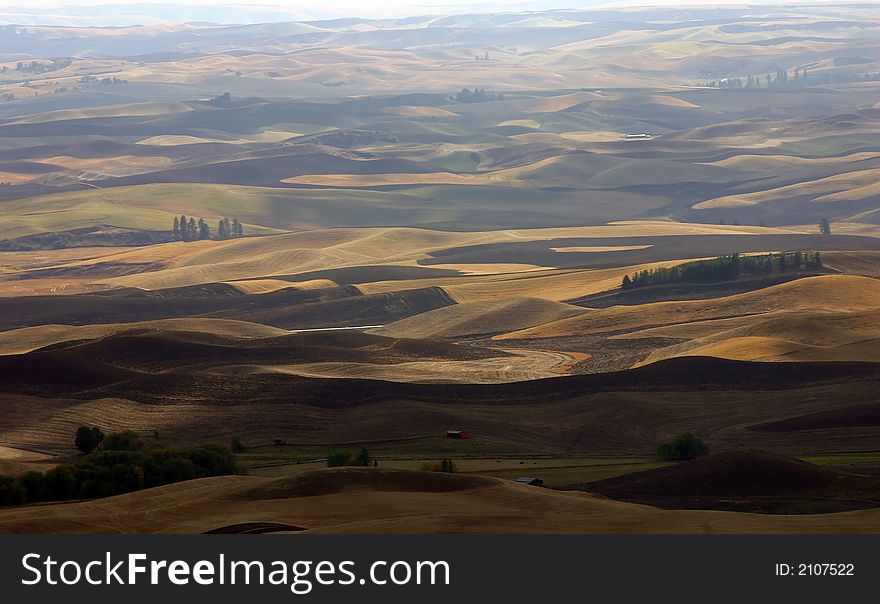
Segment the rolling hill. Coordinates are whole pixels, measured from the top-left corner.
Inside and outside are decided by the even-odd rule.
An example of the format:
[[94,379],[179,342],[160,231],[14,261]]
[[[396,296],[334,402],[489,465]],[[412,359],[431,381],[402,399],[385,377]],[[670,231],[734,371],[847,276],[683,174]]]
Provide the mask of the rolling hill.
[[792,458],[753,451],[719,454],[666,467],[586,484],[582,488],[616,499],[656,506],[668,509],[715,509],[743,511],[761,511],[782,514],[825,513],[853,509],[876,508],[880,497],[880,482],[877,478],[852,474],[818,466]]
[[[571,492],[561,492],[521,485],[499,479],[374,469],[364,470],[326,470],[294,479],[270,479],[240,476],[203,479],[120,496],[96,502],[66,503],[0,511],[0,532],[103,533],[202,533],[262,523],[272,531],[331,533],[444,533],[448,532],[665,533],[672,529],[681,533],[750,533],[875,532],[880,528],[876,510],[814,516],[774,516],[721,512],[662,510]],[[350,506],[352,492],[357,494],[359,506]]]
[[[95,502],[74,502],[0,510],[0,532],[511,532],[878,532],[878,472],[880,352],[880,20],[873,5],[802,3],[779,6],[603,7],[583,9],[252,23],[275,9],[140,7],[142,24],[112,6],[99,16],[74,7],[20,10],[27,23],[0,26],[0,471],[19,475],[71,459],[73,434],[82,426],[138,431],[147,447],[233,443],[243,467],[255,474],[189,482]],[[707,460],[671,465],[652,459],[659,443],[685,431],[700,435],[714,452]],[[309,472],[335,451],[368,447],[387,467]],[[547,472],[548,486],[576,485],[580,492],[555,492],[502,481],[529,467]],[[700,271],[733,255],[765,257],[733,272]],[[452,458],[468,476],[408,471]],[[247,24],[215,24],[209,15],[249,15]],[[657,272],[632,286],[632,275],[686,264],[688,269]],[[182,215],[198,232],[174,230]],[[450,429],[467,431],[472,439],[448,439]]]
[[495,334],[513,329],[523,329],[583,313],[583,308],[537,298],[514,298],[495,302],[473,302],[453,305],[390,324],[371,332],[396,337],[420,338],[431,337],[450,337]]
[[23,354],[41,348],[65,342],[92,340],[125,333],[172,333],[176,332],[210,334],[233,338],[265,338],[286,335],[287,331],[249,322],[232,320],[195,318],[191,319],[176,318],[172,319],[129,323],[75,326],[67,325],[43,325],[0,332],[0,354],[5,355]]
[[[780,312],[765,320],[753,319],[739,327],[718,325],[719,331],[710,335],[694,338],[684,343],[657,350],[647,357],[642,363],[688,354],[745,360],[766,361],[808,361],[849,360],[876,361],[880,358],[880,306],[870,310],[841,313],[835,312],[801,312],[790,315]],[[670,331],[650,330],[651,337],[674,332],[674,327]]]
[[[353,333],[311,333],[254,340],[232,340],[216,336],[177,332],[170,334],[123,334],[86,342],[68,342],[21,355],[0,356],[0,402],[4,410],[0,441],[67,447],[77,425],[100,425],[109,430],[132,429],[148,434],[159,431],[168,442],[223,442],[239,434],[251,445],[280,439],[305,445],[402,439],[442,434],[451,426],[464,426],[477,438],[540,453],[646,454],[668,435],[687,430],[699,433],[720,449],[757,447],[779,452],[869,449],[879,427],[870,416],[844,429],[832,418],[805,431],[765,431],[751,428],[820,412],[844,412],[876,401],[877,364],[865,363],[751,363],[699,357],[671,359],[626,371],[492,384],[444,383],[442,373],[434,384],[331,377],[303,377],[275,371],[252,372],[226,371],[225,367],[324,362],[371,363],[387,368],[421,359],[427,361],[469,360],[465,367],[478,368],[483,361],[514,353],[434,341],[402,340]],[[63,384],[45,377],[64,374]]]
[[872,278],[855,276],[829,275],[802,279],[755,291],[717,299],[677,302],[662,302],[631,307],[620,306],[592,311],[543,325],[498,336],[499,340],[512,339],[561,337],[579,334],[595,334],[627,330],[631,331],[650,326],[668,325],[747,316],[754,320],[767,313],[782,312],[824,311],[830,312],[843,310],[856,311],[877,308],[880,292],[880,281]]

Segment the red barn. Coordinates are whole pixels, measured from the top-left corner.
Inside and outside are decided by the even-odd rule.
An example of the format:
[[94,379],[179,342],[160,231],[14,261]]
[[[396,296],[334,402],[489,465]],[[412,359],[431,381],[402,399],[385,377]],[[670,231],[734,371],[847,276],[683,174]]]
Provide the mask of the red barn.
[[446,434],[447,438],[458,439],[469,439],[470,437],[469,433],[465,431],[461,430],[447,430]]

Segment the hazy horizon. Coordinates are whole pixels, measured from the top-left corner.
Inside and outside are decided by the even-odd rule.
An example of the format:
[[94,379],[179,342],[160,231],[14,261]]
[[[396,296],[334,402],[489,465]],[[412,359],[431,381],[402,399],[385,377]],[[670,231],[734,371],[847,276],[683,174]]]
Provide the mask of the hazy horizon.
[[[69,0],[64,2],[40,1],[24,4],[17,2],[0,4],[0,23],[20,25],[97,26],[123,26],[206,21],[221,24],[246,24],[287,21],[309,21],[345,18],[400,18],[424,15],[448,15],[478,13],[530,12],[564,10],[666,6],[742,6],[744,3],[689,0],[683,2],[672,0],[461,0],[437,0],[413,3],[402,0],[384,0],[380,2],[366,3],[351,1],[335,2],[331,5],[318,7],[308,2],[274,2],[270,0],[248,0],[219,4],[203,0],[192,0],[182,3],[165,0],[154,0],[148,3],[137,3],[106,0]],[[745,5],[789,5],[821,3],[817,0],[803,0],[799,2],[778,2],[771,0],[759,0]]]

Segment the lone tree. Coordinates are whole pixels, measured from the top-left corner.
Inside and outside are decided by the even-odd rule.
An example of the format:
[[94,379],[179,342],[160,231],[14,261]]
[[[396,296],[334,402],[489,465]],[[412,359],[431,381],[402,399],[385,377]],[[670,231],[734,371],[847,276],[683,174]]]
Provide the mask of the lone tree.
[[823,217],[819,223],[819,230],[821,234],[826,235],[831,235],[831,227],[829,221]]
[[100,428],[96,427],[91,427],[81,426],[77,431],[75,437],[74,444],[77,449],[86,455],[94,451],[101,443],[104,439],[104,434]]
[[227,91],[222,94],[212,98],[210,101],[210,104],[216,106],[227,106],[231,104],[231,94]]
[[702,440],[691,433],[682,433],[671,440],[663,443],[658,448],[658,456],[663,460],[669,461],[688,460],[709,454],[709,448]]

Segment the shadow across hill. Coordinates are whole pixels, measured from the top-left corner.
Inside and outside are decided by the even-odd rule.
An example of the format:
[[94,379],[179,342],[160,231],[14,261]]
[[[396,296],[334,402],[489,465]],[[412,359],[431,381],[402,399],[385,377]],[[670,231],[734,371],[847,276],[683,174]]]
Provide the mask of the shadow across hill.
[[825,513],[880,507],[880,478],[823,467],[790,457],[755,451],[721,453],[673,465],[584,484],[576,488],[620,500],[671,509],[704,509],[781,514],[802,514]]

